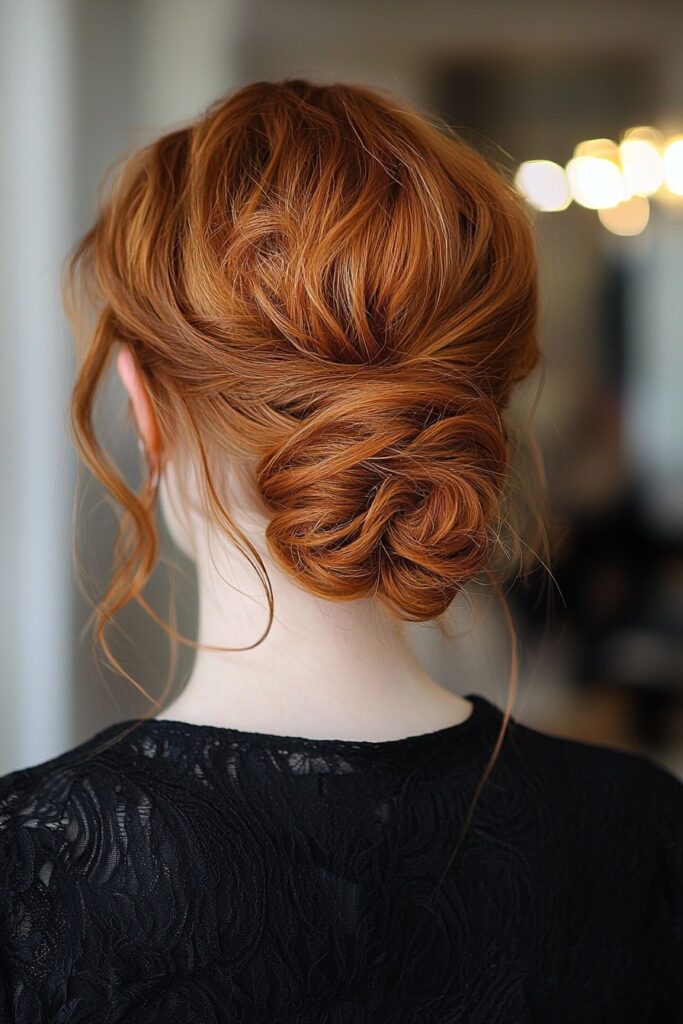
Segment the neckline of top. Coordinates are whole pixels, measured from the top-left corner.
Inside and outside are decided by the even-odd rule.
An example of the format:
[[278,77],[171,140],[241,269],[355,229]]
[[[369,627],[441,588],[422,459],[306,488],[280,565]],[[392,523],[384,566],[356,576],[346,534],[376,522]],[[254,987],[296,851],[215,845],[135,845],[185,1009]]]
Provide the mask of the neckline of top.
[[371,740],[304,737],[245,730],[232,727],[189,722],[181,720],[146,718],[132,718],[117,722],[98,733],[97,738],[108,737],[116,731],[133,726],[130,731],[134,736],[145,728],[158,737],[168,734],[199,738],[209,736],[213,738],[246,745],[268,747],[286,746],[304,750],[324,752],[387,752],[418,748],[449,739],[471,734],[474,728],[498,708],[481,694],[469,693],[464,695],[473,705],[470,715],[464,720],[434,731],[384,740]]

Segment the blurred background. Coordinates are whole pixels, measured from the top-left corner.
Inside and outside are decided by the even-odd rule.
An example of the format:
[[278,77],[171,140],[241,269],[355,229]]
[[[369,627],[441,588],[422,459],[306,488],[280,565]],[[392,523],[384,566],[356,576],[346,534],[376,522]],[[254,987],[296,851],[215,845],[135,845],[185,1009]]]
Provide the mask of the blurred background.
[[[683,7],[675,0],[591,0],[488,3],[483,0],[344,0],[0,0],[0,293],[1,623],[0,773],[46,760],[111,723],[146,711],[147,702],[94,651],[84,624],[108,577],[116,519],[108,498],[77,462],[68,431],[68,399],[74,371],[72,344],[59,303],[59,273],[68,248],[91,223],[99,179],[121,152],[197,114],[219,94],[254,79],[301,75],[323,81],[348,80],[388,87],[447,120],[484,153],[506,163],[533,210],[541,274],[543,390],[531,424],[544,458],[554,530],[551,534],[551,608],[540,570],[529,588],[512,581],[507,589],[520,639],[520,677],[513,713],[518,720],[555,734],[646,752],[683,778],[683,63]],[[511,646],[501,611],[483,588],[453,607],[452,639],[446,641],[431,625],[415,626],[415,640],[430,671],[459,693],[478,691],[505,707]],[[115,653],[151,693],[160,694],[169,672],[169,646],[165,633],[136,606],[124,610],[109,636]],[[100,401],[98,431],[104,445],[133,482],[140,468],[121,385],[113,372]],[[163,535],[165,559],[144,594],[165,617],[170,567],[178,566],[178,629],[193,637],[196,623],[192,570]],[[181,646],[173,694],[189,676],[194,653]],[[80,569],[72,557],[72,509],[78,476],[80,484],[75,524]]]

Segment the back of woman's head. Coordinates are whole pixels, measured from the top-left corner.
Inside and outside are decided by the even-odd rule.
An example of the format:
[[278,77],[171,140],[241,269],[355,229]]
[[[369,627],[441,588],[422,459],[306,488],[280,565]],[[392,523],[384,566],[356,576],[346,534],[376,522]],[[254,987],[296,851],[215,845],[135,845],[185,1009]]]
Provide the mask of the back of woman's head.
[[272,555],[307,591],[337,601],[373,595],[390,613],[406,620],[428,620],[445,611],[464,584],[488,564],[500,535],[504,488],[509,466],[509,435],[502,418],[514,384],[529,374],[539,359],[536,335],[537,279],[531,231],[522,201],[501,172],[440,123],[369,87],[290,80],[249,84],[214,103],[196,120],[128,154],[91,227],[72,255],[68,290],[73,311],[76,276],[84,277],[98,317],[85,345],[73,394],[72,421],[78,451],[92,470],[124,506],[132,542],[101,607],[103,621],[141,590],[154,565],[157,547],[151,486],[138,496],[124,484],[96,440],[92,416],[95,391],[118,341],[130,345],[151,396],[166,452],[177,458],[191,451],[200,472],[208,508],[237,543],[246,540],[229,516],[230,495],[220,492],[221,467],[230,465],[246,472],[267,516],[266,540]]

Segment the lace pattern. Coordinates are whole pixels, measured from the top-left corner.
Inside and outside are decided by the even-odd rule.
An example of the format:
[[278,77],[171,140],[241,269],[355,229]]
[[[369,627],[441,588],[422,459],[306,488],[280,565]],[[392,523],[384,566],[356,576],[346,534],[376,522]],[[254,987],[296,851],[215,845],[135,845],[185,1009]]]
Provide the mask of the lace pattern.
[[464,826],[465,815],[498,734],[503,714],[491,701],[471,693],[475,714],[456,727],[402,740],[372,743],[269,736],[166,721],[150,721],[101,752],[99,746],[129,723],[117,723],[62,756],[0,778],[0,1021],[15,1024],[113,1024],[117,1022],[366,1024],[530,1024],[683,1022],[683,783],[645,756],[542,734],[515,721],[478,803],[470,827],[433,904],[428,901]]

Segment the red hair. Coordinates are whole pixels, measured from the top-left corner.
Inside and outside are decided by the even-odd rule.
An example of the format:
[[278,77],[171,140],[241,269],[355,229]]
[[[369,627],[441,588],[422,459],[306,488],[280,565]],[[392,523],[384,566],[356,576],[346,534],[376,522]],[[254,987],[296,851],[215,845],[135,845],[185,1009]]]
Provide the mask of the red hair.
[[390,615],[406,620],[439,619],[468,580],[491,569],[506,521],[511,436],[503,418],[513,387],[537,366],[537,269],[527,209],[505,175],[439,121],[378,90],[351,84],[322,85],[296,78],[277,82],[257,81],[216,100],[199,118],[128,154],[92,225],[70,256],[65,291],[67,313],[75,322],[77,278],[81,278],[97,317],[83,345],[70,408],[74,439],[81,458],[124,508],[116,574],[96,609],[97,635],[111,661],[123,671],[106,644],[103,629],[121,606],[134,598],[157,618],[140,595],[158,556],[151,482],[139,496],[124,483],[96,440],[93,424],[93,401],[117,342],[129,343],[150,393],[166,452],[196,452],[207,504],[230,537],[253,556],[272,608],[272,593],[262,560],[232,519],[218,483],[221,459],[242,467],[268,515],[266,540],[274,558],[308,591],[334,601],[374,595]]

